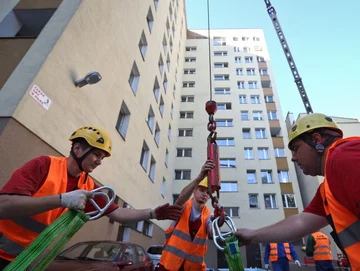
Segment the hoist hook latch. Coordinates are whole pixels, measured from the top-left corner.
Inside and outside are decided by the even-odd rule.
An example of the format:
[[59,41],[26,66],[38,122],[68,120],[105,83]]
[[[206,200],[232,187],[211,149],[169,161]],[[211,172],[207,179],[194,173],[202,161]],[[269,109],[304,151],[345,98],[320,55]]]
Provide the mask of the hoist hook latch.
[[219,224],[220,217],[215,218],[212,222],[212,230],[213,240],[216,246],[219,250],[224,251],[224,247],[220,243],[224,244],[226,240],[224,238],[232,236],[236,229],[235,223],[233,221],[229,216],[225,215],[224,220],[225,224],[229,227],[230,231],[228,232],[221,232],[221,230]]
[[[106,202],[107,202],[105,206],[102,208],[97,204],[93,198],[90,198],[89,200],[96,210],[86,213],[86,214],[90,216],[90,220],[95,220],[101,217],[114,201],[116,197],[115,191],[110,187],[106,186],[104,186],[95,189],[91,191],[94,198],[96,196],[101,196],[105,198]],[[108,193],[107,193],[102,190],[108,190]]]

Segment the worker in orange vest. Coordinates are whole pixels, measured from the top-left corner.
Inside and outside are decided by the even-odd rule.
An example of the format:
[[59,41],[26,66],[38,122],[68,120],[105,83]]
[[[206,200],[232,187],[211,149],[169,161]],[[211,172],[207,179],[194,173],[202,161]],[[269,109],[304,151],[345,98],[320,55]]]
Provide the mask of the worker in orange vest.
[[290,271],[290,267],[289,263],[293,257],[294,261],[295,259],[295,264],[299,267],[301,267],[301,262],[300,264],[299,259],[296,251],[292,244],[287,242],[288,243],[268,243],[265,247],[264,257],[265,269],[269,270],[269,260],[272,264],[273,270],[276,271]]
[[339,126],[331,117],[318,113],[312,113],[297,120],[290,129],[288,146],[292,153],[292,161],[296,163],[305,175],[316,176],[324,176],[324,181],[319,187],[310,204],[300,213],[289,217],[273,225],[259,229],[238,229],[235,234],[243,244],[267,242],[282,242],[301,238],[329,225],[333,228],[332,236],[338,246],[348,258],[352,270],[360,270],[360,236],[359,232],[360,216],[360,137],[351,137],[342,139],[343,133]]
[[[163,250],[158,271],[206,271],[206,266],[204,259],[207,250],[207,238],[212,236],[211,222],[211,210],[205,205],[209,199],[208,190],[208,181],[206,176],[208,171],[214,167],[214,163],[209,159],[203,166],[199,175],[188,185],[183,189],[174,205],[184,206],[183,214],[179,220],[172,223],[166,231],[166,239]],[[193,199],[189,199],[193,195]]]
[[[112,139],[105,130],[92,126],[86,126],[74,131],[69,139],[72,143],[69,157],[40,156],[31,160],[14,172],[10,179],[0,191],[0,271],[4,268],[19,254],[50,224],[68,209],[83,210],[87,212],[94,211],[95,207],[86,200],[93,196],[90,191],[98,187],[89,175],[96,168],[102,164],[102,159],[111,156],[112,146]],[[141,221],[151,219],[163,220],[168,219],[178,219],[182,213],[182,208],[178,206],[163,205],[153,209],[138,210],[122,208],[113,203],[105,213],[110,219],[118,222]],[[106,204],[104,197],[98,196],[93,199],[102,209]]]
[[323,233],[318,231],[319,232],[315,232],[308,236],[307,243],[306,247],[301,248],[307,254],[305,255],[314,259],[317,271],[330,271],[334,270],[333,263],[332,264],[333,259],[331,251],[331,242],[327,235]]

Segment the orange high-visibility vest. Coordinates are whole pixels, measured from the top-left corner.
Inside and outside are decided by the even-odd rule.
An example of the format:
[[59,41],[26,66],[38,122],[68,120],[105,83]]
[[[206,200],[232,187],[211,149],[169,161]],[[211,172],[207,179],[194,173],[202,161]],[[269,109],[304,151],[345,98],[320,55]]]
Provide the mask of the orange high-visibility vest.
[[[270,243],[270,247],[269,260],[272,262],[274,262],[278,260],[278,244],[276,243]],[[290,244],[288,243],[283,243],[285,252],[286,254],[286,258],[290,261],[291,261],[291,257]]]
[[201,215],[201,226],[193,240],[191,238],[189,228],[189,224],[192,205],[192,201],[191,199],[186,202],[182,216],[175,227],[170,226],[165,233],[167,238],[164,245],[164,249],[159,263],[164,266],[166,270],[175,271],[179,270],[184,262],[184,271],[206,271],[206,265],[204,262],[204,257],[207,251],[207,244],[206,246],[207,235],[206,222],[211,212],[206,206],[203,209]]
[[333,258],[331,252],[331,244],[329,238],[324,234],[320,232],[316,232],[312,234],[311,234],[315,240],[315,244],[314,248],[313,259],[316,261],[329,260],[333,260]]
[[[57,208],[29,217],[17,217],[10,220],[0,220],[0,257],[9,261],[12,261],[19,254],[49,225],[68,209]],[[67,164],[67,157],[54,157],[50,156],[50,168],[46,179],[41,187],[32,197],[41,197],[60,194],[66,192],[68,179]],[[82,172],[78,182],[78,188],[84,190],[93,190],[95,185],[93,180],[89,177],[85,180],[86,176],[86,172]]]
[[[320,190],[328,222],[332,227],[337,236],[337,238],[341,243],[337,245],[341,248],[346,252],[352,271],[360,270],[360,234],[360,222],[355,214],[350,211],[335,199],[329,187],[325,174],[324,182],[321,185]],[[327,154],[326,161],[327,161],[334,149],[340,144],[353,140],[360,140],[360,137],[350,137],[345,139],[339,140],[333,143],[329,149]],[[340,179],[335,181],[341,181]]]

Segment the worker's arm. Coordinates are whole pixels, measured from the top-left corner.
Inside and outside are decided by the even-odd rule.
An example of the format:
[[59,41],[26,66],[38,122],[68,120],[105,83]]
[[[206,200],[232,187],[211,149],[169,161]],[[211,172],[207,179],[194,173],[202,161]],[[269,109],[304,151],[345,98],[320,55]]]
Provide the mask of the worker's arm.
[[206,223],[208,238],[211,240],[213,240],[212,222],[211,215],[209,215],[207,219]]
[[178,198],[175,203],[175,205],[184,206],[185,203],[189,200],[195,189],[198,185],[206,176],[208,171],[214,167],[214,164],[212,160],[207,160],[203,166],[202,167],[201,171],[197,177],[191,182],[186,186],[183,188]]
[[290,245],[290,253],[294,261],[299,261],[299,258],[297,253],[294,247],[291,243],[289,243]]
[[239,229],[234,233],[238,238],[241,244],[243,245],[251,243],[255,244],[259,243],[280,242],[286,242],[299,239],[306,235],[318,230],[319,229],[325,227],[328,223],[325,217],[306,212],[302,212],[302,213],[291,216],[275,224],[262,228],[256,230],[248,229]]
[[265,247],[264,258],[264,264],[269,264],[269,259],[270,249],[270,245],[268,242]]
[[315,242],[315,240],[313,236],[311,235],[309,235],[307,241],[306,249],[305,252],[306,256],[311,257],[313,257]]

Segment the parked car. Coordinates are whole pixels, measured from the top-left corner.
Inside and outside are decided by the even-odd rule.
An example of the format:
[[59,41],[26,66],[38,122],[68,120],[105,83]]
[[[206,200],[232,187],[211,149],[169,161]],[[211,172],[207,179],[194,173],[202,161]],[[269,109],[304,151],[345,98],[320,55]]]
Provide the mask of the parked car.
[[87,242],[81,242],[74,245],[59,254],[46,270],[51,271],[75,270],[80,271],[84,270],[89,271],[101,270],[132,271],[153,271],[154,267],[154,264],[145,251],[144,248],[136,244],[127,242],[103,241],[91,241]]
[[161,245],[153,245],[149,247],[147,251],[148,254],[150,259],[153,261],[155,268],[154,270],[156,270],[156,268],[158,265],[159,264],[163,249],[163,246]]

